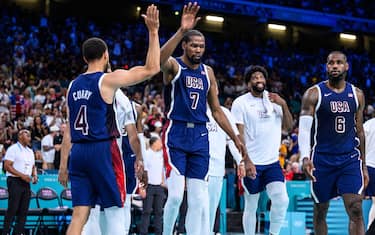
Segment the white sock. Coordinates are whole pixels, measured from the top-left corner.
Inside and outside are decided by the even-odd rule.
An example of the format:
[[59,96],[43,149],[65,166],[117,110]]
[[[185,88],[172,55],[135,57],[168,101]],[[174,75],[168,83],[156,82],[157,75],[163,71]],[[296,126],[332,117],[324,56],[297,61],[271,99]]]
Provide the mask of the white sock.
[[186,218],[186,230],[187,234],[192,235],[197,235],[208,234],[210,233],[209,218],[208,186],[208,182],[204,180],[188,178],[186,179],[187,185],[187,202],[188,206]]
[[286,187],[285,183],[277,181],[278,182],[272,182],[266,185],[266,187],[267,193],[271,201],[270,218],[270,233],[274,235],[278,235],[280,232],[281,227],[285,219],[286,214],[289,202],[288,193],[287,195]]
[[163,235],[172,235],[174,227],[179,211],[180,206],[183,199],[184,190],[185,186],[185,177],[181,175],[177,174],[177,173],[173,168],[167,181],[168,191],[168,195],[167,200],[164,207],[163,222]]
[[125,235],[128,235],[129,233],[130,228],[131,224],[131,198],[132,194],[128,194],[127,193],[126,198],[124,205],[125,222]]
[[103,234],[123,234],[125,230],[125,219],[124,208],[115,206],[107,208],[104,209],[105,225],[105,231],[107,231]]
[[94,209],[93,207],[90,211],[90,213],[87,221],[83,228],[81,235],[102,235],[101,230],[99,226],[99,222],[100,206],[98,205],[96,205]]
[[244,205],[244,209],[242,221],[243,225],[244,233],[246,235],[255,235],[256,225],[256,213],[258,206],[258,202],[260,194],[259,193],[255,194],[250,194],[246,191],[245,190],[244,197],[245,201]]
[[223,177],[219,176],[209,176],[208,179],[208,183],[209,203],[209,220],[211,234],[213,231],[216,215],[217,208],[219,204],[222,189]]

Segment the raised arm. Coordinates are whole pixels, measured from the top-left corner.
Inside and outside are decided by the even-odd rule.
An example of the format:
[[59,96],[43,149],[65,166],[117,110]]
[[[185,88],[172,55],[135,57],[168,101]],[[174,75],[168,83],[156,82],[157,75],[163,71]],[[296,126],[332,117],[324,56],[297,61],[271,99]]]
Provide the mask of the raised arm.
[[194,28],[197,23],[200,19],[200,17],[196,17],[198,11],[200,7],[196,2],[193,3],[189,2],[188,5],[184,5],[183,11],[181,19],[181,24],[179,28],[175,34],[162,46],[160,55],[160,59],[161,69],[164,73],[164,81],[167,85],[173,78],[175,73],[176,73],[178,68],[175,59],[171,56],[178,45],[187,31]]
[[147,9],[146,15],[142,15],[145,21],[149,34],[149,45],[145,65],[143,66],[136,66],[128,70],[119,69],[105,75],[103,81],[103,86],[107,86],[111,89],[134,85],[152,77],[160,71],[160,48],[158,32],[159,26],[159,11],[156,6],[150,5]]

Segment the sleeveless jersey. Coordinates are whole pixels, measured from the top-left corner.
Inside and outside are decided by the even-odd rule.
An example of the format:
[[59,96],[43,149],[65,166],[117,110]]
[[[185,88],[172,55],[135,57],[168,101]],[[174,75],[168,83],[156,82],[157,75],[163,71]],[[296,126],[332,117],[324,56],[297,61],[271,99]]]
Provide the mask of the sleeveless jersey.
[[88,74],[81,74],[73,81],[71,83],[69,87],[68,100],[69,114],[70,116],[69,120],[71,132],[71,138],[73,143],[79,143],[101,141],[119,137],[119,132],[117,128],[116,118],[113,104],[107,104],[102,98],[100,92],[100,83],[104,73],[100,72]]
[[170,86],[165,91],[166,98],[165,100],[171,102],[166,105],[168,108],[167,117],[172,120],[184,122],[200,123],[204,124],[209,121],[206,113],[207,109],[206,107],[207,95],[210,86],[210,82],[205,64],[200,64],[197,69],[191,69],[182,62],[181,58],[176,58],[179,66],[178,72],[171,82]]
[[358,108],[358,102],[354,86],[347,82],[344,91],[340,93],[337,93],[328,88],[325,81],[324,81],[316,85],[319,91],[319,97],[315,113],[315,131],[313,139],[314,143],[313,150],[318,153],[323,153],[335,155],[339,155],[352,153],[359,144],[359,140],[356,135],[355,114]]

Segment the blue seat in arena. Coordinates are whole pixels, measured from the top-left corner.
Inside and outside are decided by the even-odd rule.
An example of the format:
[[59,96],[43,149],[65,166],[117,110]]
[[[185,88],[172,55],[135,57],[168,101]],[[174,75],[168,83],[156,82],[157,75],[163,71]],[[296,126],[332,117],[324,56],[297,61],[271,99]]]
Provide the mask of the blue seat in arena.
[[36,194],[37,200],[39,206],[43,211],[41,222],[41,226],[45,229],[49,229],[51,228],[56,229],[60,232],[63,225],[65,225],[66,221],[65,217],[67,213],[67,208],[62,207],[61,204],[60,199],[58,195],[55,190],[49,187],[41,187]]
[[[8,191],[6,187],[0,187],[0,221],[4,221],[4,217],[8,207],[8,199],[9,195]],[[0,223],[0,227],[2,230],[3,226],[3,223]]]

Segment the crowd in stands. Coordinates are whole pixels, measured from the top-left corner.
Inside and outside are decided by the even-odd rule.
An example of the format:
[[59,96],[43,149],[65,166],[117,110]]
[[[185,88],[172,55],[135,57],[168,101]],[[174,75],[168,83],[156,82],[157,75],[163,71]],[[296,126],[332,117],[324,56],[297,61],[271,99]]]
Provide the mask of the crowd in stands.
[[365,18],[374,19],[375,15],[374,11],[375,9],[375,5],[374,1],[368,0],[343,0],[339,1],[333,0],[301,0],[303,1],[297,0],[256,0],[255,2],[280,5],[290,7],[305,9],[313,10],[321,12],[337,14],[341,15],[357,17],[361,18]]
[[[144,62],[147,44],[147,31],[144,25],[139,23],[124,24],[112,22],[110,27],[96,22],[70,17],[59,20],[40,15],[34,15],[16,8],[5,8],[1,10],[0,25],[0,149],[3,155],[7,148],[17,140],[17,132],[22,128],[30,129],[32,137],[32,147],[40,164],[40,168],[45,170],[58,169],[61,138],[66,123],[65,94],[70,81],[85,69],[80,50],[81,42],[91,36],[99,36],[105,40],[109,47],[113,67],[126,69]],[[290,133],[283,134],[285,148],[280,147],[280,159],[283,158],[285,169],[292,168],[292,162],[298,162],[298,150],[296,142],[298,133],[297,122],[300,109],[301,96],[307,87],[325,79],[325,58],[330,50],[318,48],[314,54],[298,48],[283,48],[277,41],[270,39],[263,41],[252,41],[233,39],[215,39],[214,35],[205,32],[207,49],[204,62],[213,67],[220,89],[220,102],[230,109],[233,99],[248,91],[243,76],[244,68],[252,63],[265,66],[269,72],[268,89],[282,95],[287,101],[295,120],[295,129]],[[143,105],[143,116],[146,136],[159,135],[165,121],[162,78],[160,73],[157,78],[127,89],[128,96]],[[367,100],[365,120],[374,112],[374,90],[370,88],[375,84],[375,62],[366,52],[343,51],[347,54],[350,65],[349,81],[364,90]],[[161,45],[172,32],[162,27],[160,31]],[[283,3],[296,5],[298,1],[279,1]],[[323,1],[318,1],[320,5],[325,5]],[[314,1],[301,1],[305,4]],[[263,2],[275,2],[271,0]]]

